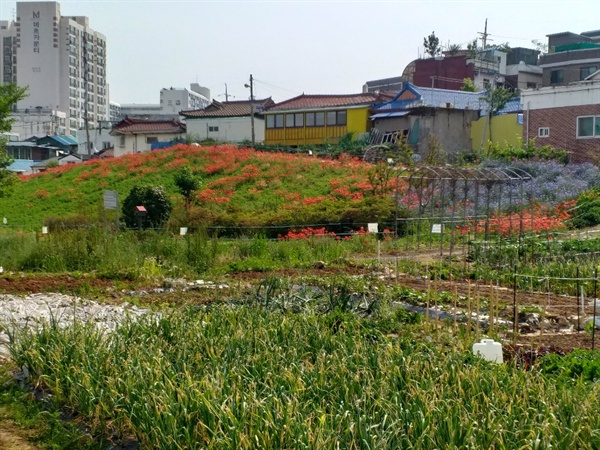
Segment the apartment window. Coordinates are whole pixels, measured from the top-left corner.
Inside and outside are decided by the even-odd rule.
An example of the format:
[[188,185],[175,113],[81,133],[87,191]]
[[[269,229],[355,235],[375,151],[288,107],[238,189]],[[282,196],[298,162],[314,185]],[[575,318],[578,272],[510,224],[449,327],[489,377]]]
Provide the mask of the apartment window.
[[146,138],[146,142],[147,144],[151,144],[157,142],[158,142],[158,138],[154,136],[147,136]]
[[209,126],[208,129],[209,132],[217,132],[219,131],[219,127],[217,126]]
[[538,128],[538,137],[549,137],[549,128],[547,127],[542,127]]
[[550,82],[551,84],[562,83],[564,80],[564,71],[561,69],[557,70],[552,70],[550,74]]
[[587,66],[585,67],[581,67],[580,70],[580,80],[583,80],[598,70],[598,66]]
[[600,138],[600,116],[585,116],[577,118],[577,138]]
[[341,126],[346,125],[347,121],[347,112],[345,111],[330,111],[328,112],[327,113],[327,125],[330,126],[337,126],[335,125]]

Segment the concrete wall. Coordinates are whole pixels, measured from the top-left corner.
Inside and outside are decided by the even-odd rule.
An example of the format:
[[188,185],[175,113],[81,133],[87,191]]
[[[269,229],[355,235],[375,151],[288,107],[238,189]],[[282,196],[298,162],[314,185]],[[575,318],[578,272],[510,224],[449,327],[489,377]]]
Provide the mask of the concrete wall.
[[149,133],[147,134],[123,135],[114,136],[114,141],[115,145],[114,152],[114,156],[116,157],[131,153],[149,152],[151,149],[151,144],[146,141],[147,137],[157,137],[159,142],[168,142],[178,138],[182,138],[186,136],[178,133],[162,134],[155,134]]
[[482,117],[478,120],[471,123],[471,150],[476,151],[481,149],[488,150],[490,141],[501,146],[511,145],[512,146],[518,146],[522,137],[523,129],[523,125],[518,123],[518,119],[517,114],[508,114],[494,117],[489,125],[487,117]]
[[440,108],[435,109],[425,108],[419,114],[414,112],[410,115],[398,118],[378,120],[374,121],[374,127],[384,132],[407,130],[414,130],[415,122],[419,120],[419,139],[414,152],[425,157],[429,149],[429,134],[435,135],[447,155],[453,155],[471,149],[471,122],[478,119],[479,115],[478,111]]
[[[186,118],[187,131],[187,135],[195,139],[213,139],[220,142],[227,142],[238,143],[246,140],[250,142],[252,134],[250,117],[225,117],[221,118]],[[254,123],[255,133],[255,142],[264,142],[265,138],[265,128],[264,119],[255,117]],[[210,127],[217,127],[219,131],[209,131]]]

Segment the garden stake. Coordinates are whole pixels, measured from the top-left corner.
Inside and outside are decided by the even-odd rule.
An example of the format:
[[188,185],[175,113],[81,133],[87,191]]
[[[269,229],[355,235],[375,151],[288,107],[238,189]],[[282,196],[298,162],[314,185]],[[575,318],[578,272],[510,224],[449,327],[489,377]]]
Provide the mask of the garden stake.
[[[579,279],[579,265],[576,269],[576,292],[575,296],[577,301],[579,301],[578,296],[580,290]],[[577,307],[577,321],[578,327],[577,329],[578,333],[581,329],[580,322],[580,308],[578,304]]]
[[596,316],[597,294],[597,269],[595,269],[594,274],[594,299],[593,316],[592,337],[592,350],[596,349],[595,348],[595,338],[596,320]]
[[513,274],[513,345],[516,344],[516,340],[518,329],[517,294],[517,270],[515,264]]
[[468,293],[467,297],[468,307],[467,328],[470,332],[471,331],[472,319],[472,313],[471,292],[471,283],[469,279],[468,288]]
[[489,284],[490,289],[489,302],[489,309],[488,307],[489,313],[489,334],[491,334],[493,329],[494,317],[494,291],[492,282],[490,279],[490,286]]
[[477,279],[476,282],[476,293],[475,297],[476,301],[476,340],[480,339],[479,338],[479,335],[480,309],[479,286],[479,279]]
[[454,328],[458,327],[457,326],[457,321],[458,301],[458,289],[456,284],[454,287]]

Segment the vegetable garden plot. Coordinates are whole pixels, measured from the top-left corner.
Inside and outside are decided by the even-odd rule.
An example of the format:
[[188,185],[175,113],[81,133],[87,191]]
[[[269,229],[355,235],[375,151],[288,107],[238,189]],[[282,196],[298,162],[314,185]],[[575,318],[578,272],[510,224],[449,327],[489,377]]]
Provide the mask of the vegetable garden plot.
[[466,253],[466,245],[470,242],[483,242],[485,247],[494,242],[501,245],[507,237],[520,239],[530,226],[528,226],[523,183],[532,177],[521,169],[499,168],[483,168],[435,167],[423,166],[400,173],[396,180],[396,235],[405,237],[406,246],[438,248],[442,257],[445,253],[450,256],[458,252]]
[[543,277],[519,274],[515,274],[513,290],[514,297],[513,310],[514,330],[523,332],[522,325],[526,323],[525,330],[535,324],[535,330],[539,335],[548,332],[571,333],[588,333],[592,340],[592,349],[595,349],[596,331],[594,325],[595,319],[600,313],[600,302],[597,298],[598,292],[598,275],[596,270],[589,276],[578,271],[578,277]]

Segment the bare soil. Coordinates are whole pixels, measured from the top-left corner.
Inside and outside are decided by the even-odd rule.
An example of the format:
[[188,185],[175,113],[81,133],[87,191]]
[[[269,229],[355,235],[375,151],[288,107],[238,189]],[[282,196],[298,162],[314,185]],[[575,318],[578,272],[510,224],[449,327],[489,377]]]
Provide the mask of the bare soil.
[[[100,298],[110,302],[130,301],[130,290],[150,292],[143,296],[143,303],[170,304],[194,304],[215,301],[215,295],[224,295],[213,290],[180,291],[169,293],[152,293],[157,286],[141,283],[123,288],[123,283],[91,277],[78,277],[67,275],[51,275],[23,274],[0,277],[0,293],[25,294],[29,293],[52,292],[73,293],[87,297]],[[577,298],[560,295],[548,295],[544,293],[517,292],[516,299],[512,289],[477,283],[471,280],[429,280],[400,273],[396,276],[393,267],[394,256],[387,256],[381,266],[387,264],[388,268],[381,268],[385,281],[425,292],[430,289],[458,294],[465,298],[476,299],[493,298],[500,318],[513,319],[513,304],[536,306],[542,311],[543,317],[558,323],[574,322],[578,313]],[[221,280],[229,285],[247,288],[267,277],[275,277],[296,278],[306,276],[334,277],[338,275],[348,275],[373,274],[373,269],[357,264],[342,268],[326,266],[306,269],[291,269],[268,272],[244,272],[227,275]],[[592,338],[589,333],[573,331],[569,332],[559,332],[538,329],[531,333],[518,335],[514,341],[518,346],[529,348],[551,347],[563,351],[569,351],[575,348],[592,348]],[[439,258],[437,251],[428,251],[407,257],[423,261]],[[469,308],[468,304],[460,304],[463,309]],[[471,307],[475,307],[473,299]],[[408,256],[403,254],[403,260]]]

